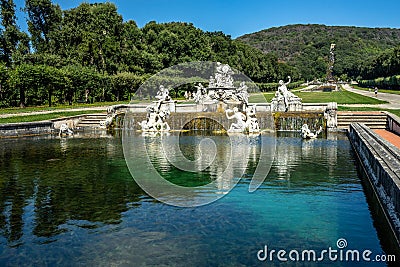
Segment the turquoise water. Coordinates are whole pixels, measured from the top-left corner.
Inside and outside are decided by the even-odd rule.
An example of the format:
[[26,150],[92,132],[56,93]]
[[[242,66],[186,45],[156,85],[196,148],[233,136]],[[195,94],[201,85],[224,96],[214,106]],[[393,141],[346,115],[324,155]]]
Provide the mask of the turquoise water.
[[[299,250],[312,249],[317,251],[331,247],[335,249],[338,238],[345,238],[348,243],[348,249],[371,250],[373,255],[385,253],[381,245],[367,201],[356,167],[356,161],[346,136],[338,134],[325,139],[306,141],[295,135],[280,136],[277,140],[275,159],[270,173],[260,189],[253,193],[247,191],[260,151],[256,141],[252,145],[245,170],[245,175],[231,192],[217,202],[197,208],[180,208],[167,205],[153,199],[143,192],[133,180],[126,165],[122,150],[121,136],[111,136],[96,137],[4,139],[0,140],[0,265],[65,266],[77,265],[98,266],[250,266],[280,265],[280,261],[262,262],[257,259],[257,252],[267,246],[271,249]],[[188,175],[172,166],[158,152],[158,136],[149,138],[137,135],[131,138],[145,140],[153,165],[168,179],[177,184],[193,186],[206,184],[218,178],[219,171],[227,166],[225,157],[230,151],[222,136],[216,137],[220,145],[214,165],[199,174]],[[194,154],[199,137],[185,136],[180,144],[183,154],[189,157]],[[323,262],[335,266],[364,266],[366,263],[344,262]],[[137,158],[147,156],[138,147]],[[238,163],[232,168],[244,168]],[[313,265],[308,262],[299,265]]]

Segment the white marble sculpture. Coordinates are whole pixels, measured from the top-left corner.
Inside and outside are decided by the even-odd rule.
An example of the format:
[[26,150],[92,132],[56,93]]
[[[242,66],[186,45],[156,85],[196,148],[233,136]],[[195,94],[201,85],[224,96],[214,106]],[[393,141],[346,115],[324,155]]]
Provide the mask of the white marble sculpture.
[[228,91],[228,99],[235,102],[240,102],[243,104],[244,108],[248,106],[248,101],[249,97],[248,88],[244,81],[242,82],[241,82],[239,87],[232,91],[233,90]]
[[[237,107],[234,107],[232,111],[231,109],[226,110],[226,116],[229,120],[232,119],[236,120],[236,122],[232,123],[230,128],[228,131],[228,133],[242,133],[246,131],[246,117],[243,113],[239,111]],[[233,115],[228,115],[231,114]]]
[[149,132],[153,132],[170,131],[170,127],[166,121],[170,114],[170,107],[169,102],[171,99],[169,95],[169,90],[160,84],[159,90],[157,93],[156,98],[159,100],[150,105],[146,108],[147,112],[147,119],[141,122],[138,122],[142,129],[142,131]]
[[162,85],[160,85],[159,89],[156,96],[155,97],[160,101],[170,101],[171,99],[169,95],[169,90]]
[[229,65],[218,62],[216,67],[215,80],[215,87],[226,88],[233,88],[233,80],[232,76],[234,73]]
[[246,109],[246,128],[247,128],[249,133],[259,133],[260,131],[260,129],[258,121],[256,115],[256,106],[254,105],[252,106],[248,106]]
[[291,82],[291,78],[292,77],[288,76],[289,81],[285,83],[283,80],[280,80],[277,92],[275,93],[275,97],[271,100],[272,111],[300,111],[302,108],[302,102],[301,98],[298,97],[288,90],[287,85]]
[[100,121],[100,128],[107,128],[111,126],[114,120],[114,119],[117,115],[117,113],[114,107],[115,106],[111,106],[107,108],[107,116],[105,120]]
[[59,132],[59,135],[60,137],[65,135],[69,136],[67,135],[72,135],[75,133],[72,131],[73,130],[69,128],[67,124],[63,123],[65,124],[61,124]]
[[320,127],[320,128],[317,132],[313,133],[312,133],[307,124],[304,124],[302,127],[301,131],[301,135],[303,139],[312,139],[317,138],[317,137],[322,131],[322,127]]
[[198,85],[194,87],[198,88],[197,89],[196,92],[194,96],[194,101],[199,104],[201,104],[205,101],[210,99],[207,93],[207,91],[201,83],[198,83]]
[[327,126],[328,130],[335,130],[337,127],[337,103],[335,102],[331,102],[330,104],[329,102],[324,113],[327,122]]
[[234,72],[229,65],[217,62],[214,76],[210,76],[208,87],[206,88],[200,83],[194,87],[198,88],[197,89],[194,95],[194,101],[198,104],[203,104],[206,102],[210,103],[223,102],[235,102],[243,104],[243,111],[247,106],[249,97],[248,88],[244,81],[240,83],[240,86],[236,88],[234,85],[234,81],[233,76]]

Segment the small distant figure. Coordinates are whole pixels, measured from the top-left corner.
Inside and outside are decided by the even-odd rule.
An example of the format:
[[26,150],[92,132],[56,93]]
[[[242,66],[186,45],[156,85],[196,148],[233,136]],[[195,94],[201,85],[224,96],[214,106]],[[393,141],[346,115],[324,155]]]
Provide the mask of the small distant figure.
[[378,92],[378,88],[376,86],[374,89],[375,97],[377,97]]

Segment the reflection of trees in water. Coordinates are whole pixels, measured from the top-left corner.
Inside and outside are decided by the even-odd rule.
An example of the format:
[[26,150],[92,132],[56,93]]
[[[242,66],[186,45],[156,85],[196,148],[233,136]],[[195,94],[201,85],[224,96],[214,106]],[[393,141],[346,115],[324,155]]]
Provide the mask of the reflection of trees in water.
[[[86,221],[90,223],[118,223],[121,219],[121,213],[127,210],[127,202],[138,202],[139,198],[143,193],[134,182],[125,166],[125,162],[119,149],[120,139],[88,139],[73,139],[63,140],[61,146],[59,140],[40,140],[1,142],[0,152],[0,234],[10,242],[18,241],[22,236],[24,229],[31,229],[35,236],[51,237],[63,230],[59,227],[71,220]],[[24,227],[24,212],[33,213],[32,226]],[[28,204],[33,201],[33,209]]]
[[315,139],[309,140],[302,140],[300,137],[293,134],[286,133],[284,137],[278,139],[274,164],[274,171],[277,173],[278,179],[290,180],[290,178],[295,172],[300,175],[312,174],[317,176],[316,174],[324,172],[328,169],[328,175],[331,176],[337,167],[337,152],[338,154],[337,138],[337,134],[330,134],[328,140]]

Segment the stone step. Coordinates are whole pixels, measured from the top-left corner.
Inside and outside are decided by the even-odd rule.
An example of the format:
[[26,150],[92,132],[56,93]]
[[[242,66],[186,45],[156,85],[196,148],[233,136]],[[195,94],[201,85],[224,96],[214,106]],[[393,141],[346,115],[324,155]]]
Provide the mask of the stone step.
[[343,118],[350,118],[348,117],[355,118],[363,118],[367,117],[376,118],[385,118],[388,116],[386,115],[339,115],[339,114],[336,116]]
[[337,117],[338,129],[349,129],[351,123],[362,123],[372,129],[386,129],[387,117],[386,113],[378,112],[366,112],[346,111],[338,112]]
[[[366,125],[366,126],[373,127],[386,127],[386,122],[385,124],[383,123],[362,123]],[[343,126],[348,126],[352,123],[338,123],[338,127]]]
[[350,124],[353,123],[360,123],[364,124],[370,128],[373,129],[384,129],[386,128],[387,120],[387,116],[385,113],[379,112],[348,112],[344,111],[346,112],[338,112],[337,117],[338,129],[349,129]]
[[103,113],[98,113],[100,114],[90,114],[88,115],[84,118],[77,124],[77,128],[99,128],[100,126],[100,122],[105,120],[107,118],[107,114]]
[[368,115],[362,114],[364,115],[356,114],[353,115],[349,114],[339,114],[336,116],[346,118],[348,117],[357,118],[369,117],[378,118],[386,118],[387,116],[386,114],[380,115],[376,115],[370,114],[372,115]]
[[[386,129],[386,123],[363,123],[367,126],[372,129]],[[337,127],[341,129],[348,129],[351,124],[352,123],[338,123],[338,125]]]
[[[94,122],[98,122],[104,120],[102,119],[83,119],[79,122],[89,122],[87,123]],[[105,118],[104,119],[105,121]]]
[[86,119],[103,119],[104,117],[104,119],[108,116],[105,114],[102,114],[98,115],[90,115],[86,116],[85,120]]
[[366,119],[385,120],[388,118],[385,115],[384,117],[378,116],[380,117],[372,116],[362,116],[364,117],[358,116],[338,116],[338,119],[351,119],[355,120]]
[[343,120],[338,120],[338,123],[342,123],[340,122],[346,123],[359,122],[364,123],[362,122],[369,123],[385,123],[388,121],[386,120],[378,120],[372,119],[356,120],[347,119]]
[[[386,129],[386,126],[372,125],[373,126],[369,125],[365,125],[372,129]],[[340,129],[347,129],[345,130],[349,129],[350,125],[343,125],[339,126],[339,124],[337,128]]]
[[87,125],[100,125],[100,121],[96,122],[82,122],[78,123],[78,126]]

